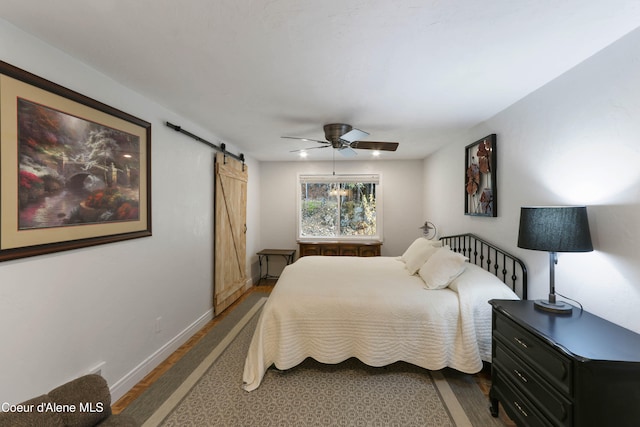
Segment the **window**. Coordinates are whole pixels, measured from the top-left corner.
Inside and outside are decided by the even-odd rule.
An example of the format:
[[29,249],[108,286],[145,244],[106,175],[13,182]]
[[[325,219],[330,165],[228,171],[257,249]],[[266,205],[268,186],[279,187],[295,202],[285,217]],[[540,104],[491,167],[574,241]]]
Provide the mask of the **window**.
[[303,240],[308,239],[322,239],[355,240],[359,239],[382,240],[382,222],[381,218],[382,206],[380,179],[378,174],[370,175],[299,175],[299,181],[298,238]]

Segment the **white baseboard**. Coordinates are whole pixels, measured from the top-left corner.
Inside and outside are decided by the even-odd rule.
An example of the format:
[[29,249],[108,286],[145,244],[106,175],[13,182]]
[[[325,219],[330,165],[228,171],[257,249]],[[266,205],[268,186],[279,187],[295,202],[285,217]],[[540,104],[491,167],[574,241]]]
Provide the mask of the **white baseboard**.
[[130,390],[148,374],[174,352],[184,343],[209,322],[213,317],[213,308],[206,312],[198,319],[137,366],[122,378],[114,383],[110,388],[112,404],[114,403]]

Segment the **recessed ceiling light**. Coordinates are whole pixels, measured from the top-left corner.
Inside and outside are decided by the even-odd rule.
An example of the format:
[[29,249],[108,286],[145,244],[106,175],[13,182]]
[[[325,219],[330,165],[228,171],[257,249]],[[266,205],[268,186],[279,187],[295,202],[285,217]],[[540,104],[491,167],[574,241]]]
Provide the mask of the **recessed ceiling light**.
[[372,156],[376,157],[380,156],[381,152],[379,150],[375,150],[372,152]]
[[306,158],[308,154],[306,151],[300,151],[299,156],[302,158]]

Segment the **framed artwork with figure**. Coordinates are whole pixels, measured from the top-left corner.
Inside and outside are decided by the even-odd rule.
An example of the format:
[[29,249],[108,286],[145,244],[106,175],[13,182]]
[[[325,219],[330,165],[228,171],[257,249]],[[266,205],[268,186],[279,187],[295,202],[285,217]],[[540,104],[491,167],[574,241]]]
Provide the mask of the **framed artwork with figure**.
[[497,217],[497,208],[496,153],[496,134],[491,134],[465,147],[465,214],[474,216]]

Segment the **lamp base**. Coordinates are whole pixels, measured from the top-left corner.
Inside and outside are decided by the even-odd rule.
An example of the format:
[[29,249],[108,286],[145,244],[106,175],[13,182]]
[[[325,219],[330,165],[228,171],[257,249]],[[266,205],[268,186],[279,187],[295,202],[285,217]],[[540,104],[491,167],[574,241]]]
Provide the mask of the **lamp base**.
[[563,314],[570,314],[573,307],[569,304],[562,302],[550,302],[546,300],[536,300],[534,303],[535,308],[546,311]]

